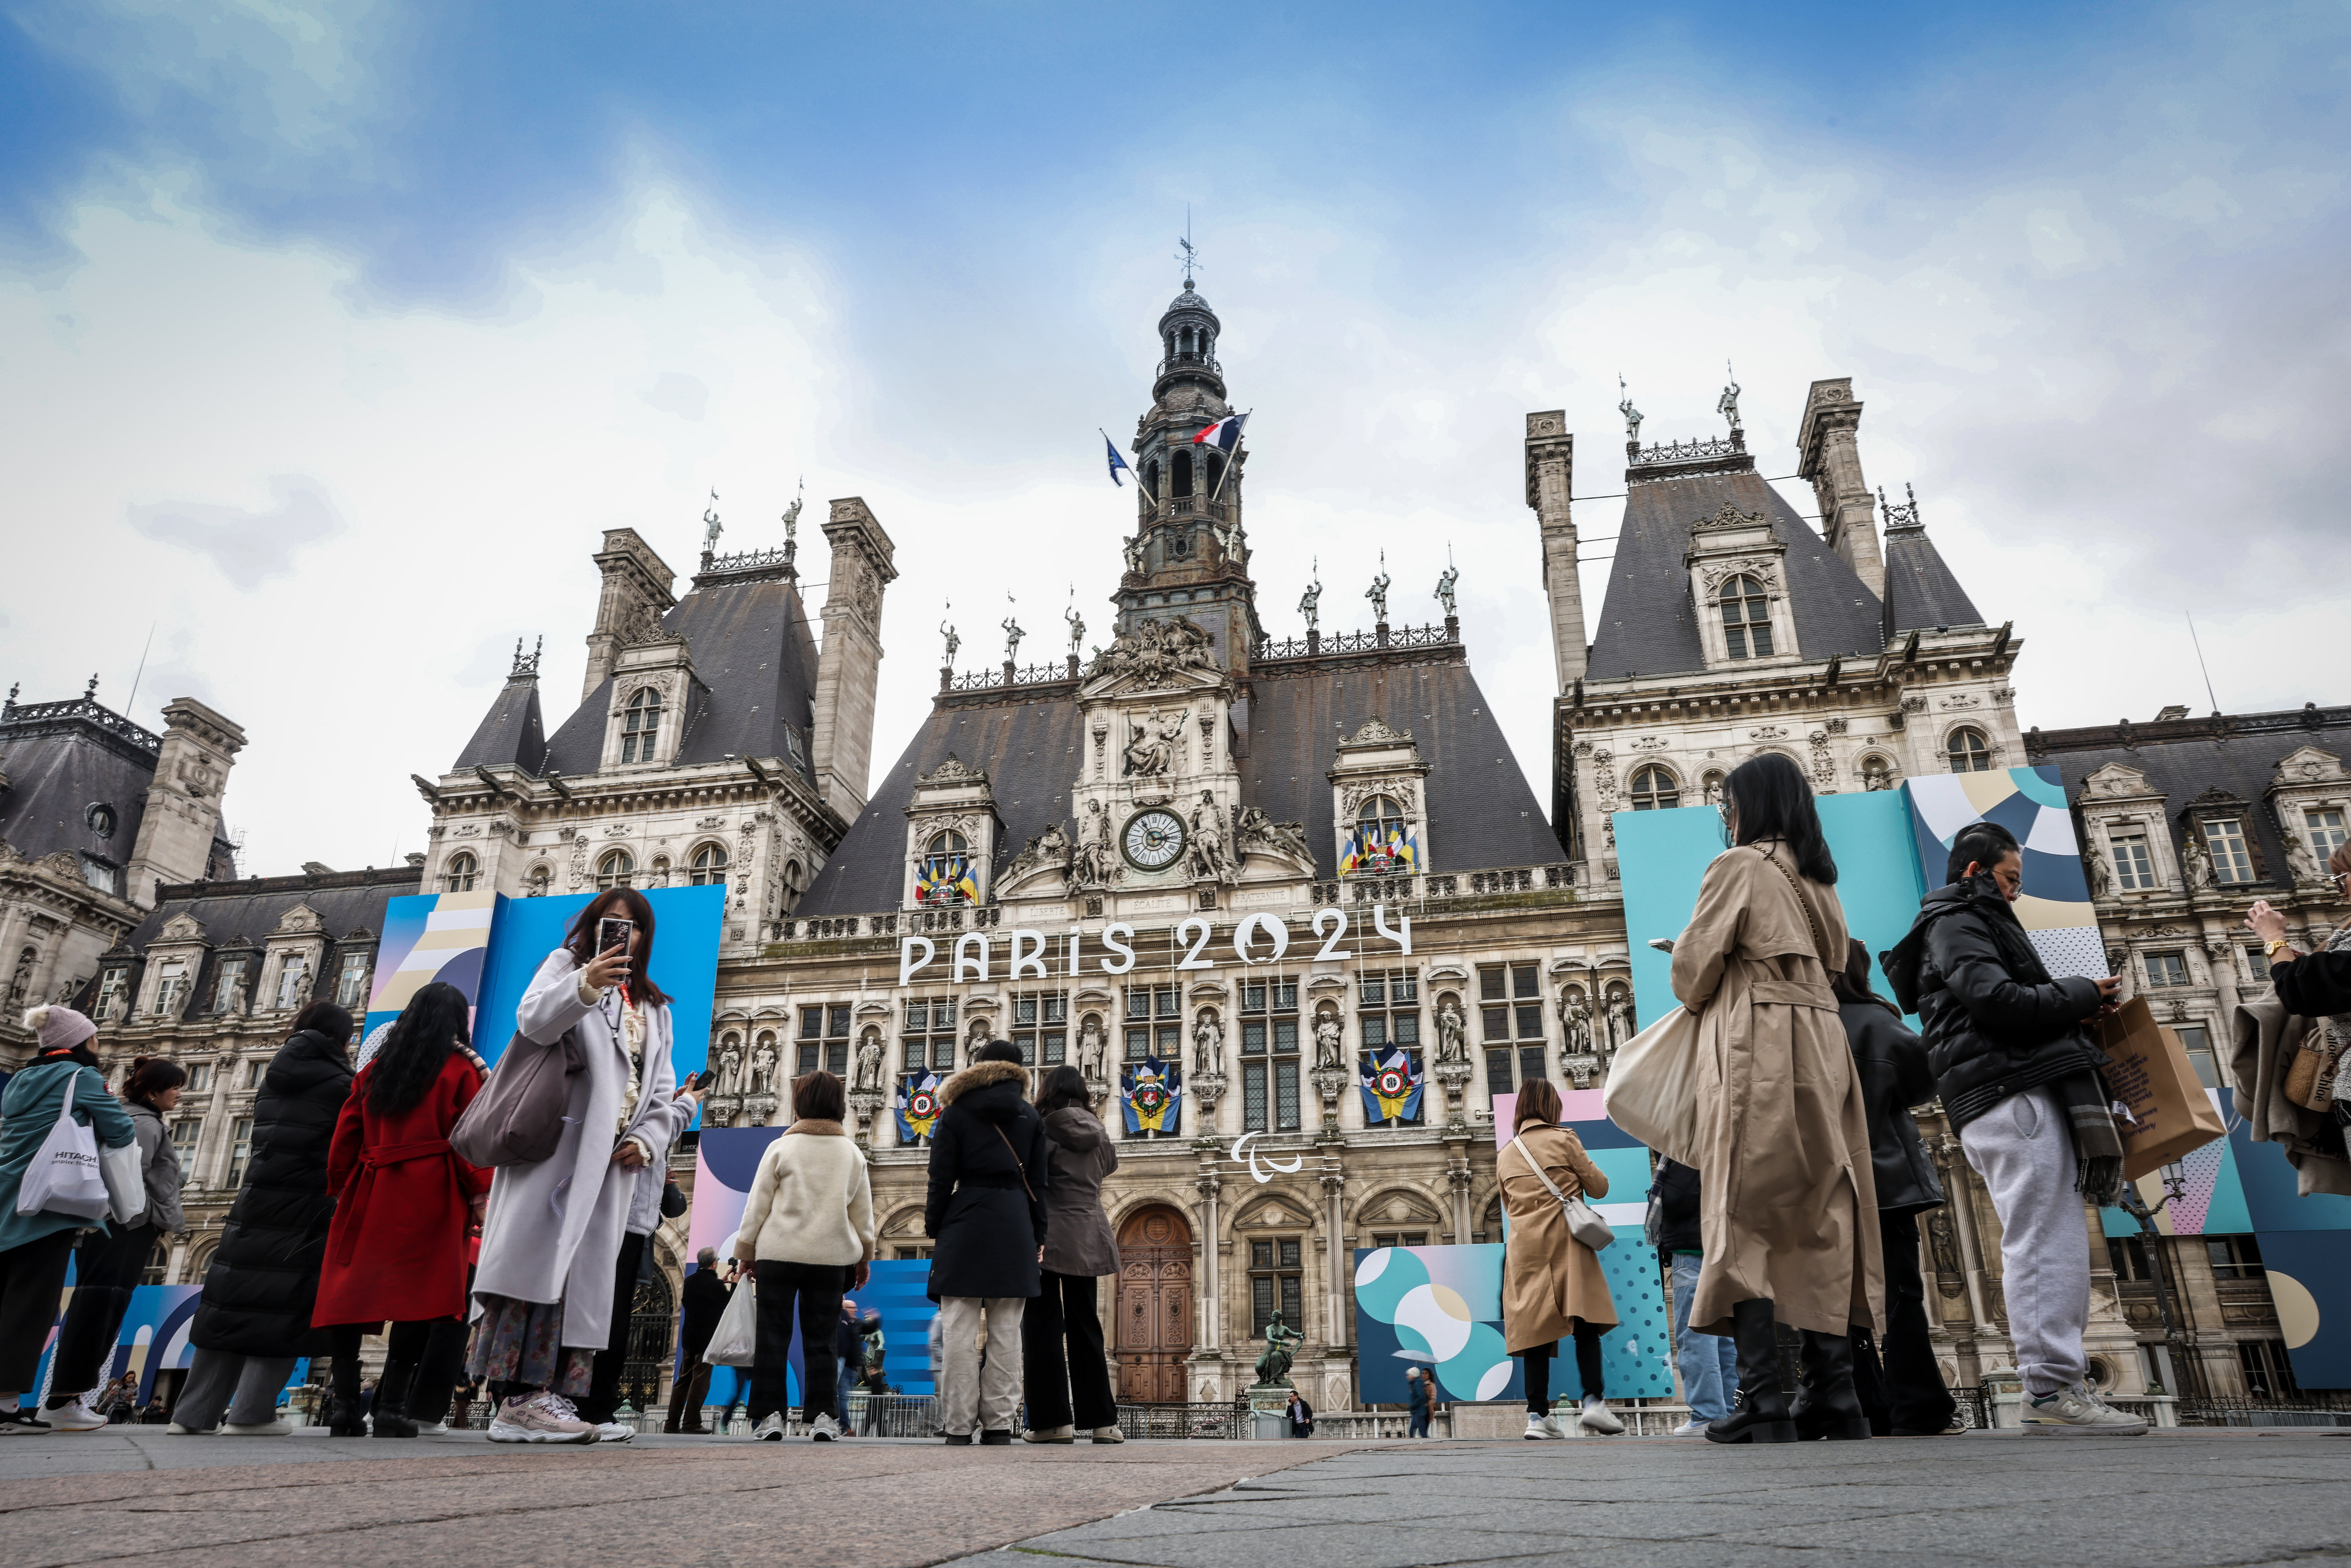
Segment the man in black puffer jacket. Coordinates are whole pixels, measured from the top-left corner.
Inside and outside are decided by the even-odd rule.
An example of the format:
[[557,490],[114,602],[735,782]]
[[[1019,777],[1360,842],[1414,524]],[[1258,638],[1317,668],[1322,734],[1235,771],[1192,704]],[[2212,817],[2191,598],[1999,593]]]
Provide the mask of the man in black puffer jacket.
[[1956,835],[1947,864],[1948,885],[1927,894],[1911,930],[1881,961],[1900,1004],[1921,1019],[1937,1089],[1969,1163],[1981,1176],[2002,1226],[2003,1287],[2025,1399],[2022,1415],[2027,1430],[2116,1436],[2144,1434],[2146,1424],[2103,1406],[2085,1387],[2083,1341],[2090,1297],[2090,1249],[2082,1201],[2112,1203],[2120,1186],[2120,1151],[2098,1072],[2106,1061],[2083,1026],[2109,1004],[2119,984],[2117,977],[2053,979],[2010,906],[2022,891],[2022,855],[2015,836],[1995,823],[1976,822]]

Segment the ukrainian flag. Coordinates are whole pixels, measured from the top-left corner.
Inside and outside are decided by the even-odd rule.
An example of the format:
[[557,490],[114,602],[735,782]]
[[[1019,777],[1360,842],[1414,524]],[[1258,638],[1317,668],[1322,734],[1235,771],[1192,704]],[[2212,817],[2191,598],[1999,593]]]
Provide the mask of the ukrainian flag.
[[1179,1065],[1148,1058],[1125,1069],[1120,1091],[1126,1129],[1130,1134],[1144,1132],[1174,1133],[1179,1130],[1181,1095]]
[[1399,1048],[1384,1060],[1374,1055],[1364,1066],[1360,1085],[1369,1122],[1414,1120],[1419,1115],[1425,1076],[1407,1052]]
[[940,894],[948,894],[964,903],[976,904],[978,901],[976,874],[970,856],[957,855],[935,857],[925,862],[918,879],[918,903],[944,902]]

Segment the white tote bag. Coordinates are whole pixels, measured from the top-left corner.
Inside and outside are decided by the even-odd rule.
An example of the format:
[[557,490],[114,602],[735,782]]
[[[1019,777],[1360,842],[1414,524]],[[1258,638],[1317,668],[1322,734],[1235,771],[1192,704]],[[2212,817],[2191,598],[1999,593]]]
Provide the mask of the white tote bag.
[[1619,1050],[1604,1090],[1604,1109],[1610,1121],[1667,1158],[1696,1169],[1700,1165],[1698,1115],[1698,1030],[1696,1017],[1687,1008],[1676,1007]]
[[143,1218],[149,1203],[143,1173],[143,1161],[136,1136],[131,1143],[120,1147],[102,1147],[99,1152],[102,1178],[109,1192],[110,1218],[120,1227],[137,1226]]
[[30,1162],[22,1177],[16,1207],[20,1215],[47,1213],[92,1221],[105,1218],[111,1205],[93,1128],[76,1122],[72,1116],[80,1076],[78,1068],[72,1074],[55,1125]]
[[706,1364],[741,1368],[752,1366],[755,1359],[757,1338],[756,1291],[754,1278],[747,1271],[734,1291],[701,1360]]

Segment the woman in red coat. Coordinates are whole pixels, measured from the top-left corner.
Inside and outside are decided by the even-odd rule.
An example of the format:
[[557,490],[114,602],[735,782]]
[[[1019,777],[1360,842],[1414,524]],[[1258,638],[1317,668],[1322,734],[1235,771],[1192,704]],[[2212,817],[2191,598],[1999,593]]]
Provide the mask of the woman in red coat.
[[468,1276],[467,1233],[477,1230],[493,1175],[457,1157],[448,1134],[484,1082],[485,1067],[468,1044],[468,1003],[456,988],[437,982],[421,988],[354,1079],[329,1150],[328,1186],[338,1196],[312,1322],[334,1325],[337,1353],[356,1356],[359,1338],[392,1319],[390,1354],[377,1386],[371,1431],[378,1437],[417,1436],[416,1413],[436,1427],[448,1408],[450,1385],[463,1352]]

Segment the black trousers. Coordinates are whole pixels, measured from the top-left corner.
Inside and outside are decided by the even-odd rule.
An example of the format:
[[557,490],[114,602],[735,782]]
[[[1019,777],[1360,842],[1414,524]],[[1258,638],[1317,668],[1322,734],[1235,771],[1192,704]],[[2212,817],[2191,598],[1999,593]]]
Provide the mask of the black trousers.
[[1025,1401],[1030,1428],[1040,1430],[1068,1425],[1091,1429],[1115,1425],[1117,1417],[1105,1357],[1104,1336],[1098,1312],[1099,1282],[1095,1276],[1071,1276],[1040,1270],[1040,1294],[1029,1302],[1021,1320]]
[[1919,1236],[1917,1214],[1880,1214],[1886,1326],[1882,1344],[1873,1344],[1858,1327],[1854,1337],[1856,1393],[1876,1435],[1938,1433],[1944,1429],[1957,1407],[1933,1354],[1919,1259]]
[[0,1392],[33,1394],[39,1359],[54,1324],[77,1230],[69,1227],[0,1253]]
[[796,1306],[804,1353],[803,1418],[833,1413],[839,1368],[834,1344],[842,1298],[853,1275],[852,1268],[763,1260],[753,1264],[757,1281],[757,1338],[747,1413],[755,1423],[786,1408],[789,1345]]
[[[1573,1325],[1573,1339],[1582,1395],[1586,1397],[1604,1396],[1602,1338],[1606,1329],[1578,1321]],[[1532,1415],[1551,1414],[1550,1370],[1556,1345],[1546,1345],[1521,1353],[1529,1409]]]
[[631,1322],[642,1270],[648,1260],[649,1236],[627,1233],[617,1256],[607,1346],[594,1355],[589,1391],[576,1405],[580,1419],[601,1425],[612,1420],[621,1401],[621,1378],[626,1363]]
[[89,1235],[78,1252],[74,1291],[59,1337],[47,1406],[59,1409],[78,1396],[95,1388],[109,1369],[119,1330],[159,1232],[152,1225],[113,1228],[109,1236]]
[[703,1432],[702,1408],[711,1378],[712,1366],[701,1359],[700,1352],[695,1350],[684,1357],[673,1388],[665,1427],[666,1433]]

